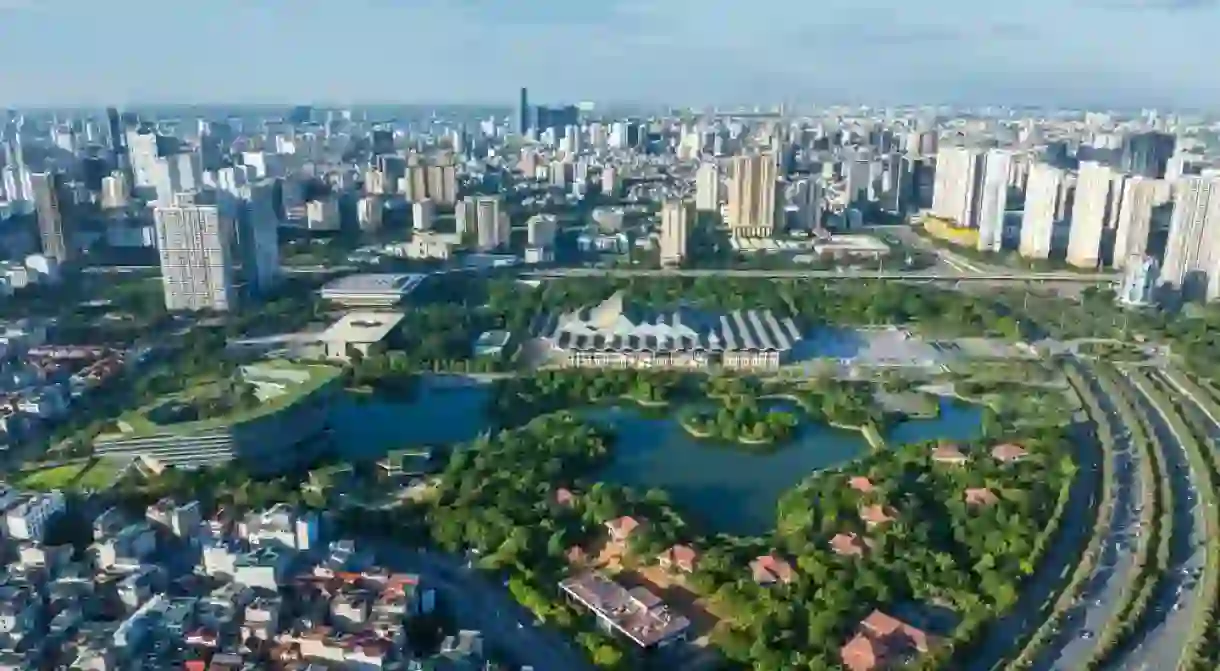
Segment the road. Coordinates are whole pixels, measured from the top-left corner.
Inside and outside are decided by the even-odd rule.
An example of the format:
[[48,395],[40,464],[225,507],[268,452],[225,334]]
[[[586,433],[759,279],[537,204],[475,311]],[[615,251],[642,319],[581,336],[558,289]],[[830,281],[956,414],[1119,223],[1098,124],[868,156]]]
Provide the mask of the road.
[[1044,619],[1043,606],[1056,596],[1084,550],[1096,518],[1096,508],[1101,474],[1100,451],[1095,440],[1080,435],[1078,443],[1083,447],[1077,457],[1079,468],[1077,480],[1070,489],[1069,498],[1058,533],[1053,536],[1044,556],[1034,573],[1020,588],[1020,598],[1013,609],[989,628],[976,656],[966,667],[972,671],[987,671],[1015,653],[1015,646],[1025,639],[1024,635],[1040,625]]
[[1133,448],[1131,429],[1122,423],[1114,401],[1097,383],[1092,371],[1083,366],[1078,369],[1089,382],[1110,426],[1114,441],[1114,480],[1111,484],[1114,506],[1109,526],[1103,531],[1099,555],[1092,574],[1085,580],[1078,603],[1069,610],[1056,637],[1048,642],[1034,662],[1032,668],[1070,671],[1083,668],[1096,649],[1099,640],[1096,636],[1117,613],[1124,590],[1129,584],[1134,566],[1136,540],[1132,535],[1139,516],[1138,508],[1146,483],[1140,482],[1140,454]]
[[1200,595],[1197,585],[1185,573],[1202,569],[1207,559],[1203,538],[1204,522],[1202,509],[1195,494],[1195,476],[1192,472],[1182,442],[1169,425],[1167,419],[1153,404],[1140,385],[1128,377],[1129,385],[1138,391],[1139,409],[1144,412],[1163,445],[1168,484],[1172,488],[1174,500],[1173,523],[1168,571],[1153,597],[1145,631],[1133,638],[1134,649],[1124,651],[1120,668],[1135,671],[1143,669],[1176,669],[1191,631],[1191,621]]
[[544,279],[574,277],[740,277],[845,280],[875,280],[938,281],[1012,283],[1042,282],[1097,284],[1112,284],[1118,281],[1118,276],[1108,273],[1034,272],[992,271],[978,273],[947,271],[856,270],[834,271],[829,270],[757,269],[636,269],[619,268],[555,268],[523,271],[522,277],[529,279]]
[[534,625],[534,616],[515,601],[504,587],[492,584],[478,572],[467,568],[458,558],[440,553],[428,552],[391,544],[374,545],[379,563],[398,571],[417,572],[425,586],[434,588],[456,619],[458,627],[481,631],[490,645],[510,658],[518,665],[532,665],[536,671],[585,671],[593,668],[583,653],[565,637],[547,627]]

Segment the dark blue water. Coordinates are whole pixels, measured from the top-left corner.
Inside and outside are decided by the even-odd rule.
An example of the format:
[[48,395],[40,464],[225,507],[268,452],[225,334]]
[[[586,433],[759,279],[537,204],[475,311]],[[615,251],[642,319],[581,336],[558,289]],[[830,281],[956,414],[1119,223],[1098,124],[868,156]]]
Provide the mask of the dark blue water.
[[[774,526],[776,503],[781,494],[815,470],[842,465],[867,453],[870,446],[860,433],[816,424],[802,424],[793,440],[771,451],[755,452],[733,446],[721,446],[694,439],[679,426],[672,414],[657,416],[627,406],[590,408],[584,411],[589,420],[610,423],[617,435],[613,462],[598,477],[642,489],[663,488],[686,515],[700,520],[709,529],[747,535],[762,534]],[[425,383],[414,400],[405,402],[352,394],[344,396],[335,406],[331,423],[337,443],[347,458],[376,457],[391,449],[430,444],[448,444],[472,440],[489,425],[483,411],[489,397],[487,385],[472,384],[462,387]],[[978,437],[981,432],[981,411],[977,406],[943,401],[937,418],[912,420],[892,426],[885,439],[891,446],[942,438],[963,441]]]

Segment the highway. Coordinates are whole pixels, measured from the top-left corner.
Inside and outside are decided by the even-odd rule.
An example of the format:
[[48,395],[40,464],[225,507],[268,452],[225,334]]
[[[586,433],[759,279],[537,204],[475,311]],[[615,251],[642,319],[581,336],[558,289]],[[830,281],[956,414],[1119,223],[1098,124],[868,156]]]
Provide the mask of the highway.
[[1070,671],[1083,668],[1096,649],[1100,633],[1116,614],[1125,588],[1129,585],[1135,562],[1136,539],[1132,537],[1133,527],[1139,516],[1137,509],[1146,483],[1140,481],[1139,451],[1133,449],[1131,429],[1122,423],[1114,401],[1097,383],[1093,372],[1085,366],[1077,368],[1088,380],[1106,417],[1094,420],[1109,422],[1114,440],[1114,480],[1111,484],[1114,508],[1109,526],[1103,531],[1099,554],[1092,573],[1084,583],[1079,602],[1069,611],[1057,636],[1047,644],[1033,663],[1032,668]]
[[851,270],[847,271],[786,269],[659,269],[595,268],[555,268],[524,271],[521,276],[530,279],[544,279],[578,277],[740,277],[845,280],[974,281],[1001,282],[1052,282],[1094,284],[1110,284],[1118,281],[1118,276],[1110,273],[1033,272],[987,271],[977,273],[956,271]]
[[1135,671],[1146,669],[1176,669],[1191,633],[1191,621],[1200,596],[1197,584],[1186,574],[1202,569],[1206,561],[1206,552],[1202,537],[1205,523],[1202,509],[1195,494],[1195,476],[1192,471],[1182,442],[1141,384],[1128,377],[1129,385],[1138,391],[1140,407],[1164,446],[1165,467],[1168,475],[1167,485],[1172,488],[1174,506],[1173,525],[1167,574],[1153,596],[1143,635],[1134,639],[1135,649],[1125,651],[1120,668]]

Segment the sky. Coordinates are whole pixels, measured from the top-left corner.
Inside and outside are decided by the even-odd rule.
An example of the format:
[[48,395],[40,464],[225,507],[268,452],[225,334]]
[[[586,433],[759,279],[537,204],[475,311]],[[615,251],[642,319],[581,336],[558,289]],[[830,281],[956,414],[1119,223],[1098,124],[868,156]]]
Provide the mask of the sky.
[[1079,105],[1220,107],[1220,0],[603,0],[0,0],[0,106],[171,103],[483,103],[513,105],[521,85],[539,102],[659,103],[676,105],[898,103]]

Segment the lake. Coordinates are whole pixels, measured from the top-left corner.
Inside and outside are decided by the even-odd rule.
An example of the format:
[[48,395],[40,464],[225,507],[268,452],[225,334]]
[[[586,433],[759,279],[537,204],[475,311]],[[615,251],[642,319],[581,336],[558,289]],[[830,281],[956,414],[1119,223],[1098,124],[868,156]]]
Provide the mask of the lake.
[[[698,441],[689,436],[671,416],[656,416],[628,406],[588,408],[582,412],[589,420],[611,424],[617,435],[613,461],[597,478],[643,489],[664,488],[683,514],[713,530],[745,535],[763,534],[773,527],[778,496],[816,470],[838,466],[866,454],[870,447],[860,433],[804,422],[792,440],[767,453],[756,453],[730,446]],[[473,439],[489,425],[483,411],[489,397],[489,387],[478,383],[457,384],[451,379],[436,379],[422,383],[417,397],[410,402],[390,400],[374,395],[346,394],[335,404],[331,423],[336,443],[348,458],[377,457],[391,449],[418,445],[457,443]],[[966,441],[981,433],[981,411],[978,407],[942,399],[939,416],[932,419],[915,419],[892,426],[885,437],[889,444],[897,445],[941,438]]]

